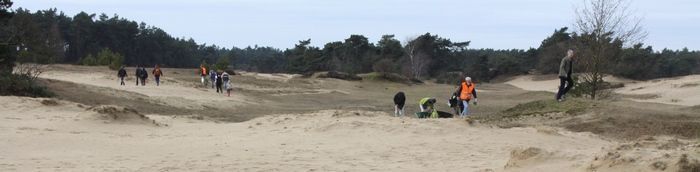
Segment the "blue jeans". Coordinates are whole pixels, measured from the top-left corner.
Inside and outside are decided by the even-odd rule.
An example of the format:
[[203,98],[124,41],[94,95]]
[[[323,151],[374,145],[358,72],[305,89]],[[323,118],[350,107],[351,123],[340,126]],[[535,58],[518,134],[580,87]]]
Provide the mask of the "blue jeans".
[[460,117],[465,117],[469,115],[468,109],[469,103],[469,101],[467,100],[462,100],[462,103],[464,107],[460,115]]

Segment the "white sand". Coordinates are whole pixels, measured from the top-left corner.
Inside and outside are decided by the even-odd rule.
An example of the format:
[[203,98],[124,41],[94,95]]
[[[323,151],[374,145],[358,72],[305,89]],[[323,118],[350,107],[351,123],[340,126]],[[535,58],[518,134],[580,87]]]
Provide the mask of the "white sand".
[[[162,114],[146,114],[149,118],[167,126],[149,125],[151,121],[111,120],[100,118],[100,114],[72,102],[60,101],[57,106],[43,105],[40,99],[8,96],[0,98],[0,171],[589,171],[593,169],[600,171],[617,171],[634,168],[640,171],[652,171],[649,164],[660,161],[673,165],[680,153],[691,151],[697,152],[698,148],[659,150],[653,145],[648,149],[619,150],[621,143],[604,139],[589,133],[576,133],[550,127],[500,129],[482,125],[470,125],[460,119],[437,119],[425,120],[409,118],[394,118],[382,112],[340,111],[329,110],[306,114],[286,114],[262,117],[240,123],[223,123],[184,117],[173,118]],[[51,71],[43,77],[143,94],[153,99],[161,97],[176,97],[180,100],[204,103],[216,94],[183,84],[168,84],[156,89],[152,86],[148,89],[134,86],[120,87],[109,74],[93,75],[56,71]],[[246,97],[218,97],[222,102],[234,103]],[[511,82],[517,86],[529,86],[527,80]],[[620,156],[611,156],[611,152],[619,152]],[[668,152],[669,158],[659,160]],[[176,101],[167,103],[171,105],[178,105]]]
[[[700,75],[692,75],[683,77],[659,79],[648,81],[635,81],[613,77],[606,77],[605,80],[612,82],[624,83],[625,87],[614,90],[617,93],[627,95],[636,95],[643,98],[630,98],[630,100],[642,102],[650,102],[689,106],[693,106],[700,105]],[[506,83],[525,90],[532,91],[538,91],[557,92],[558,87],[560,82],[558,78],[552,77],[548,79],[535,81],[533,75],[525,75],[516,77]]]
[[674,78],[666,78],[628,84],[623,88],[617,90],[615,91],[622,94],[639,95],[655,95],[655,98],[649,99],[632,99],[632,100],[644,102],[653,102],[680,105],[691,106],[700,105],[700,75],[693,75]]
[[507,82],[506,83],[522,89],[524,90],[533,91],[538,91],[557,92],[560,82],[558,78],[554,77],[550,79],[544,80],[540,80],[536,81],[532,78],[536,77],[533,75],[522,75],[524,76],[519,76]]
[[[533,147],[549,152],[540,162],[557,162],[533,166],[524,166],[533,162],[512,161],[534,171],[562,169],[584,170],[587,163],[603,148],[614,144],[587,133],[573,133],[564,131],[540,132],[532,128],[503,129],[469,126],[462,120],[427,120],[394,118],[382,113],[370,112],[326,111],[311,114],[268,116],[241,123],[220,123],[150,115],[152,119],[170,126],[160,127],[129,122],[110,122],[94,118],[97,112],[87,111],[70,102],[60,102],[60,106],[43,106],[39,99],[12,97],[0,97],[2,113],[0,117],[0,171],[203,171],[432,171],[468,171],[503,170],[510,158],[511,151]],[[510,168],[521,169],[518,165]]]

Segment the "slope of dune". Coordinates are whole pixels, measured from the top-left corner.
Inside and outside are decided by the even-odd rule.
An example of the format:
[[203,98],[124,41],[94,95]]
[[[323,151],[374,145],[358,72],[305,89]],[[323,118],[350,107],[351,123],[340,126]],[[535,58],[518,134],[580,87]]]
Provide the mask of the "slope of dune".
[[598,151],[613,144],[590,134],[559,131],[555,134],[539,132],[532,128],[499,129],[482,126],[470,126],[460,120],[423,120],[408,118],[393,118],[382,112],[350,111],[321,111],[314,113],[267,116],[241,123],[218,123],[187,118],[177,118],[149,115],[151,119],[168,126],[142,125],[138,122],[109,122],[102,118],[95,118],[98,113],[74,103],[61,101],[55,106],[42,105],[40,99],[13,97],[0,97],[3,112],[0,118],[1,136],[0,147],[13,149],[0,149],[0,171],[88,171],[111,170],[140,171],[190,171],[194,170],[255,171],[276,170],[289,171],[341,171],[348,170],[371,171],[427,171],[464,170],[471,171],[502,170],[511,156],[511,150],[533,147],[554,153],[553,158],[564,158],[552,166],[571,169],[585,169],[584,163],[593,158]]
[[[391,117],[383,99],[398,90],[407,90],[415,100],[420,95],[446,94],[453,90],[452,86],[427,83],[415,86],[377,82],[352,82],[328,79],[299,79],[294,75],[242,73],[237,79],[236,95],[229,97],[218,95],[211,90],[198,85],[196,76],[181,74],[190,71],[169,69],[165,76],[186,76],[167,78],[163,86],[119,86],[109,70],[105,68],[57,65],[42,78],[72,83],[54,85],[75,88],[62,90],[62,95],[83,91],[90,93],[69,99],[62,97],[50,99],[0,96],[0,171],[619,171],[629,169],[636,171],[650,171],[691,169],[698,166],[697,159],[700,155],[700,146],[697,142],[670,137],[651,136],[642,140],[621,141],[585,132],[572,132],[562,128],[542,125],[505,128],[457,119],[423,119]],[[529,93],[505,84],[483,84],[479,105],[474,107],[476,116],[519,104],[524,100],[539,99],[540,93]],[[231,123],[221,119],[234,118],[233,113],[250,114],[266,110],[265,115],[251,115],[242,122]],[[543,87],[552,83],[527,84],[540,78],[533,78],[510,81],[514,86]],[[92,98],[87,101],[79,101],[81,96],[85,99],[104,96],[115,101]],[[339,90],[331,93],[310,93],[316,90]],[[313,111],[293,111],[306,108]],[[163,107],[146,107],[133,104]]]
[[[609,82],[623,83],[624,87],[616,89],[615,92],[622,95],[626,98],[634,101],[660,103],[677,105],[690,106],[700,105],[700,75],[691,75],[682,77],[658,79],[647,81],[635,81],[614,77],[606,77],[605,80]],[[559,79],[554,76],[548,77],[529,75],[525,75],[516,77],[505,83],[529,91],[539,91],[556,92],[559,85]]]
[[666,78],[628,84],[623,88],[617,90],[615,91],[621,94],[632,95],[637,95],[638,98],[632,98],[636,101],[647,102],[653,102],[689,106],[700,105],[700,75],[690,75],[692,76],[687,76],[672,78]]

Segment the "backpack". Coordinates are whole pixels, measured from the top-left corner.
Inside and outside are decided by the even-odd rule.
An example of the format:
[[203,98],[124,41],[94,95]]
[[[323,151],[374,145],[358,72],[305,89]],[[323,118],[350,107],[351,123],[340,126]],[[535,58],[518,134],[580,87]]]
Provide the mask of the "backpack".
[[148,73],[144,67],[141,71],[142,78],[148,78]]
[[229,80],[230,79],[228,74],[224,74],[223,76],[222,74],[222,78],[224,82],[228,82]]

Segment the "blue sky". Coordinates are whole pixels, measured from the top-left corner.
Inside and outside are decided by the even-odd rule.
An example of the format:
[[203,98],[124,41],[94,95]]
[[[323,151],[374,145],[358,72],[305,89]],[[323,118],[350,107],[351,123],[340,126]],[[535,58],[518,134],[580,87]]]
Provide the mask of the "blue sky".
[[[244,47],[250,45],[272,46],[279,48],[290,48],[300,40],[311,39],[314,46],[321,46],[327,42],[344,40],[351,34],[363,34],[375,43],[383,34],[393,34],[401,41],[428,32],[457,41],[472,41],[470,48],[491,48],[502,49],[538,47],[542,40],[551,34],[555,29],[573,24],[574,6],[579,5],[582,0],[381,0],[356,0],[350,1],[328,0],[188,0],[16,0],[13,8],[21,7],[33,11],[51,8],[57,8],[71,17],[81,11],[92,13],[105,13],[111,16],[115,14],[128,19],[146,23],[163,29],[175,37],[193,38],[199,43],[215,44],[224,47]],[[678,49],[686,47],[700,51],[700,0],[633,0],[632,5],[639,15],[644,17],[644,25],[649,34],[644,42],[658,50],[665,48]]]

